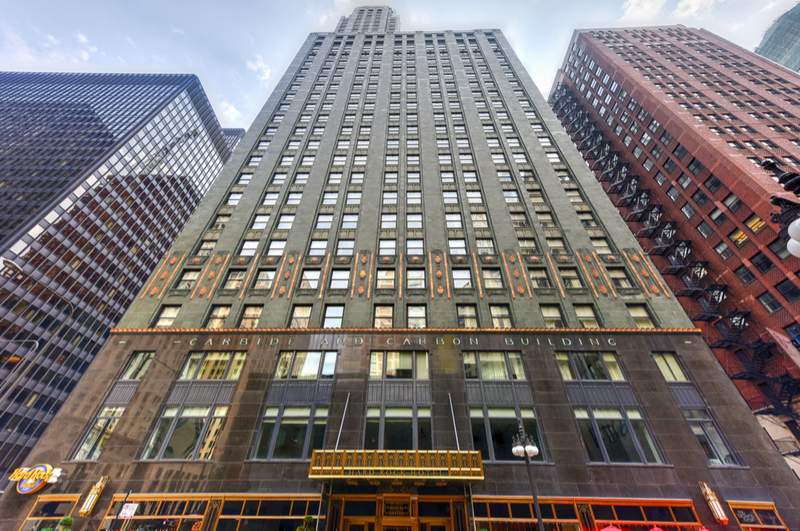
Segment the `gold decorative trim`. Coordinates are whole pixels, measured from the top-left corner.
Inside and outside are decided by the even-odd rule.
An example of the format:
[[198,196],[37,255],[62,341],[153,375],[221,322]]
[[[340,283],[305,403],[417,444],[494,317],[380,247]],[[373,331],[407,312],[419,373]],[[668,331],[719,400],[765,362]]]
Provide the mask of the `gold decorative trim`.
[[436,450],[374,450],[348,449],[346,450],[314,450],[309,465],[308,479],[357,479],[374,480],[379,479],[404,480],[483,480],[485,475],[480,451]]
[[271,333],[302,334],[317,333],[330,334],[367,333],[379,335],[406,334],[440,334],[444,333],[477,334],[524,334],[528,333],[597,335],[602,334],[698,334],[703,331],[698,328],[651,328],[647,329],[633,328],[603,328],[597,329],[575,328],[547,328],[543,327],[521,328],[389,328],[253,328],[246,329],[240,328],[218,328],[214,329],[200,328],[125,328],[115,327],[110,330],[115,334],[135,334],[139,333],[156,334],[174,334],[181,333],[204,334],[256,334]]

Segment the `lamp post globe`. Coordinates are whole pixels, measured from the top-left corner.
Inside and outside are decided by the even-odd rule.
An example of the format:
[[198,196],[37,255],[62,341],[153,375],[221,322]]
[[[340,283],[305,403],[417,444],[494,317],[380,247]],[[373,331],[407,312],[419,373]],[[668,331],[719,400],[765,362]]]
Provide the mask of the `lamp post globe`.
[[796,257],[800,257],[800,240],[790,239],[787,243],[787,251],[792,255]]
[[534,458],[539,455],[539,450],[537,446],[532,444],[529,441],[529,443],[525,445],[524,451],[526,455],[530,458]]

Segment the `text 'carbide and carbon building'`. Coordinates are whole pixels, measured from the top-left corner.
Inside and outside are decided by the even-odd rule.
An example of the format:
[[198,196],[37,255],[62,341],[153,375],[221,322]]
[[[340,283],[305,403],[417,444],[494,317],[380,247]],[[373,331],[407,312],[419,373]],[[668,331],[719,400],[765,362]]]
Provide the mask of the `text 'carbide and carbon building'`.
[[[398,32],[390,8],[363,7],[341,22],[339,32],[310,34],[232,158],[31,456],[0,504],[5,524],[47,525],[71,513],[77,527],[92,529],[296,529],[306,517],[322,529],[360,531],[381,529],[439,531],[532,529],[540,515],[549,530],[598,529],[612,524],[627,529],[719,529],[725,521],[787,529],[800,527],[800,498],[797,481],[618,214],[499,31]],[[513,449],[521,427],[534,462],[528,468]]]
[[0,72],[0,327],[0,470],[4,480],[33,446],[107,338],[111,326],[119,320],[227,160],[230,149],[197,77],[186,75],[140,75],[26,73]]
[[786,235],[771,216],[780,210],[771,204],[771,197],[787,195],[762,162],[769,159],[779,172],[800,169],[800,129],[797,125],[800,76],[704,30],[676,26],[666,27],[576,31],[550,98],[554,110],[597,177],[673,289],[730,376],[796,472],[800,474],[800,353],[790,340],[800,338],[800,262],[786,251]]

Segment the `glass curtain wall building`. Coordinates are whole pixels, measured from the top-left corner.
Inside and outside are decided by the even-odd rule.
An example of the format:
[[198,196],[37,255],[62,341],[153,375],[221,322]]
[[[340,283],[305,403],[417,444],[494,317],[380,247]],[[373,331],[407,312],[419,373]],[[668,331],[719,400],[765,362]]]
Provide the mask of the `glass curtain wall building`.
[[[58,479],[33,495],[11,490],[0,501],[2,525],[44,526],[70,513],[85,528],[294,529],[304,524],[335,531],[406,530],[444,531],[534,529],[540,517],[548,530],[643,529],[721,529],[725,522],[786,529],[800,526],[800,496],[795,479],[584,162],[499,30],[401,32],[388,7],[360,7],[332,33],[313,33],[307,38],[219,178],[107,341],[103,350],[25,464],[59,468]],[[45,468],[19,470],[23,492],[31,490],[24,478],[53,477]],[[533,462],[518,457],[517,441],[526,442]]]
[[800,353],[796,346],[800,333],[800,262],[786,251],[787,235],[772,218],[778,211],[770,199],[786,195],[773,173],[760,165],[765,160],[775,161],[788,172],[800,170],[800,146],[795,93],[800,92],[800,76],[704,30],[678,26],[576,31],[549,100],[568,133],[619,210],[658,267],[744,397],[796,472],[800,474]]
[[4,477],[18,465],[49,424],[108,336],[110,327],[118,321],[219,172],[230,151],[214,113],[197,78],[189,75],[148,75],[17,73],[0,73],[0,271],[0,469]]
[[755,52],[796,72],[800,70],[800,4],[793,7],[781,15],[766,31],[760,44],[756,47]]

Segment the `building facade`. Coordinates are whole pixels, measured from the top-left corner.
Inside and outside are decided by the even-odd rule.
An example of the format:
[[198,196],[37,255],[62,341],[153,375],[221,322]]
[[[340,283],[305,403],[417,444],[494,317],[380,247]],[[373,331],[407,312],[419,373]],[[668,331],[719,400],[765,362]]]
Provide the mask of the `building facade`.
[[759,164],[766,159],[778,162],[789,171],[798,171],[800,144],[796,120],[800,79],[797,75],[706,31],[677,27],[576,31],[549,100],[568,133],[631,228],[654,261],[752,409],[796,472],[800,473],[800,379],[800,354],[795,346],[800,328],[800,290],[797,275],[800,262],[786,252],[786,235],[771,217],[778,210],[770,203],[771,197],[787,195],[770,172]]
[[213,111],[197,78],[189,75],[128,75],[25,73],[0,73],[0,302],[0,468],[4,478],[19,465],[64,402],[126,308],[130,304],[220,170],[230,152]]
[[795,71],[800,70],[800,3],[781,15],[766,31],[761,42],[755,49],[756,53],[788,68]]
[[[626,529],[722,529],[722,522],[743,523],[750,529],[800,527],[800,496],[797,482],[586,165],[499,30],[398,32],[389,7],[362,7],[338,25],[342,31],[310,34],[225,168],[22,469],[16,470],[17,488],[0,499],[0,525],[33,529],[73,515],[75,529],[306,529],[464,531],[468,529],[533,529],[539,516],[548,530],[600,529],[613,524]],[[529,466],[514,453],[518,436],[533,458]]]

